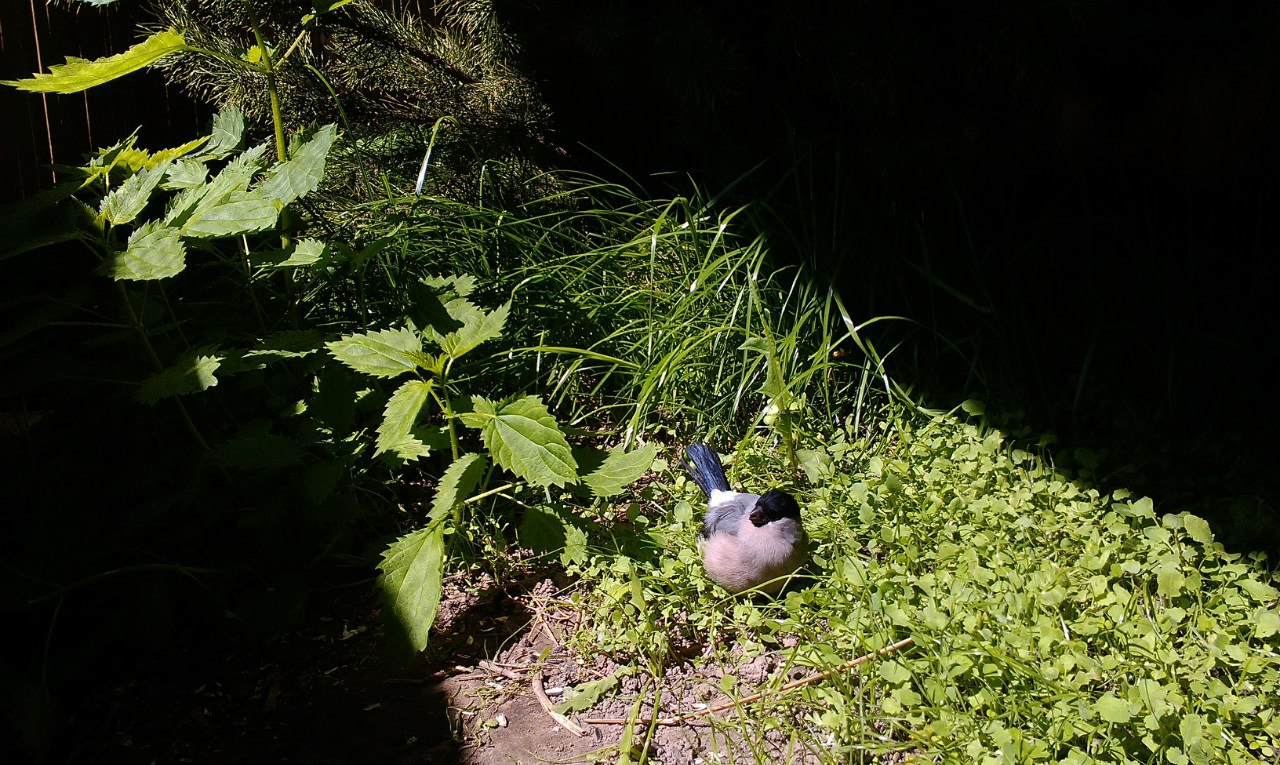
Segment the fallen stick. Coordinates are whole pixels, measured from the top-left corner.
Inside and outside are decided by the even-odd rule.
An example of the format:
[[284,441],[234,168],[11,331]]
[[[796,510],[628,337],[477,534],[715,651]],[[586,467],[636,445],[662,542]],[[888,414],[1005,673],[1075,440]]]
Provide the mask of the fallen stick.
[[[853,668],[869,660],[900,650],[913,642],[913,638],[909,637],[891,645],[852,660],[827,671],[811,675],[786,684],[775,691],[762,691],[740,699],[674,717],[638,719],[634,723],[641,725],[660,725],[665,726],[678,725],[690,720],[724,711],[739,706],[757,701],[772,693],[782,693],[795,688],[810,684]],[[585,724],[621,725],[633,722],[626,718],[590,718],[582,720]],[[539,687],[541,683],[535,683],[535,688]]]
[[543,686],[541,670],[538,670],[532,677],[531,685],[533,692],[539,703],[547,714],[559,725],[572,734],[579,737],[584,736],[587,731],[562,714],[555,711],[552,703],[547,695]]

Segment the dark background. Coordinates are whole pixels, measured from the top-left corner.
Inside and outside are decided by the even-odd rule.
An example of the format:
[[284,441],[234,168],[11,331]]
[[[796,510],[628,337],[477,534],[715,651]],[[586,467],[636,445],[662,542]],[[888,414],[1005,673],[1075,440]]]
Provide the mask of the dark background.
[[513,14],[566,143],[581,141],[610,164],[579,150],[577,157],[601,172],[625,171],[658,187],[684,188],[682,172],[712,192],[732,184],[727,201],[762,205],[775,253],[831,275],[859,320],[886,314],[910,317],[880,339],[882,350],[905,338],[889,367],[929,405],[948,410],[968,395],[985,399],[989,415],[1028,426],[1023,442],[1057,438],[1053,458],[1109,488],[1122,485],[1152,494],[1167,512],[1192,507],[1214,519],[1220,537],[1237,549],[1275,549],[1276,445],[1270,404],[1280,329],[1273,306],[1277,282],[1278,13],[1273,3],[1153,4],[1084,2],[925,4],[876,2],[747,8],[738,3],[555,3],[536,16]]

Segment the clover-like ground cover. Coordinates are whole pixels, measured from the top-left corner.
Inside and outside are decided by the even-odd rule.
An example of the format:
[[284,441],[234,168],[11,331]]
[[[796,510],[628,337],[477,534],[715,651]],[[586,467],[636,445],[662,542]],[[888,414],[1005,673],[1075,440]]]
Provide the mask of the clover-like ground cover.
[[[649,489],[632,538],[616,537],[617,555],[586,555],[572,565],[583,577],[567,596],[585,618],[573,644],[583,656],[608,655],[615,676],[649,681],[584,686],[602,700],[579,699],[584,718],[636,717],[635,741],[664,739],[647,718],[673,716],[766,690],[764,698],[713,716],[713,728],[739,743],[720,753],[751,761],[781,756],[829,762],[901,757],[978,762],[1249,762],[1275,760],[1280,736],[1280,618],[1274,577],[1264,557],[1231,555],[1215,542],[1207,522],[1189,513],[1157,514],[1153,500],[1081,485],[996,430],[938,416],[897,418],[869,433],[834,432],[800,453],[809,480],[796,483],[815,550],[807,575],[776,600],[730,599],[702,577],[694,539],[701,511],[697,490],[674,470]],[[747,439],[730,474],[751,490],[787,483],[781,459],[764,439]],[[816,674],[907,637],[912,645],[861,667],[780,693],[785,681]],[[662,693],[666,676],[688,685],[691,675],[699,691]],[[704,731],[707,756],[726,741]]]

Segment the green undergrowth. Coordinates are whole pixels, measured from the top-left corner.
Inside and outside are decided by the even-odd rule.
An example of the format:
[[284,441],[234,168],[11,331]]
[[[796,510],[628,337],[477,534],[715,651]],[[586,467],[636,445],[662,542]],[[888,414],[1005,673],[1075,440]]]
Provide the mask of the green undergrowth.
[[[1001,434],[948,416],[896,415],[872,429],[839,428],[807,445],[805,478],[788,480],[766,437],[747,438],[729,472],[749,490],[789,484],[800,495],[813,545],[813,564],[780,598],[734,599],[712,586],[702,574],[695,541],[704,502],[676,466],[648,490],[649,513],[633,513],[635,530],[575,564],[583,580],[570,597],[586,619],[576,639],[580,651],[609,653],[629,672],[656,673],[683,660],[722,676],[718,688],[733,700],[757,689],[738,680],[735,667],[764,654],[777,654],[781,667],[764,684],[769,693],[740,718],[729,711],[715,724],[749,740],[758,761],[766,739],[786,738],[828,762],[864,761],[898,751],[934,762],[1272,762],[1280,751],[1280,621],[1275,577],[1264,557],[1227,554],[1202,519],[1186,513],[1158,515],[1152,500],[1117,491],[1106,495],[1064,474]],[[864,666],[785,693],[777,690],[790,677],[824,671],[910,636],[913,645]],[[663,708],[663,715],[692,710]]]

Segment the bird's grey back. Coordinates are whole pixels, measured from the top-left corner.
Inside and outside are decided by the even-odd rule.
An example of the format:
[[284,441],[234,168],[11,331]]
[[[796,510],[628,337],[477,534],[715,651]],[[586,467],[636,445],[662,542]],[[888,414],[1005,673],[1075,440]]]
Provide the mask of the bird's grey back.
[[743,523],[759,498],[757,494],[724,492],[716,492],[712,494],[710,507],[705,515],[701,534],[704,540],[717,533],[726,533],[732,535],[737,535],[741,523]]

